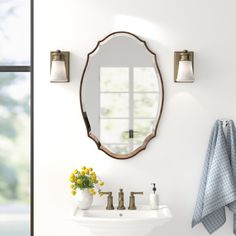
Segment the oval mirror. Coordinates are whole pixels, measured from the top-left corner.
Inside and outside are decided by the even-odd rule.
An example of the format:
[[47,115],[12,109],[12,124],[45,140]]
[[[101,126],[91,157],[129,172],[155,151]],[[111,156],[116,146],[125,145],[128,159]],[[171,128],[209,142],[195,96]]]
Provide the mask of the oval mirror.
[[126,159],[132,157],[145,148],[150,140],[155,137],[163,106],[163,84],[155,53],[150,50],[145,42],[135,35],[128,32],[114,32],[98,42],[94,50],[88,54],[86,65],[83,72],[80,88],[80,98],[82,114],[87,128],[88,136],[95,141],[99,149],[103,151],[113,158],[122,159]]

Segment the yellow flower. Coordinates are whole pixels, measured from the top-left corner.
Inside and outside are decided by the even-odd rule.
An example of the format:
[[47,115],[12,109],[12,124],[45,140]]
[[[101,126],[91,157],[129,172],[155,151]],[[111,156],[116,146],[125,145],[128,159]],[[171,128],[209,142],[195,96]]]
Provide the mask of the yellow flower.
[[93,167],[92,169],[90,166],[89,171],[93,171]]
[[97,177],[96,175],[91,175],[91,178],[95,180]]
[[71,188],[73,189],[74,188],[74,184],[71,184],[70,187]]
[[86,168],[86,166],[84,166],[83,165],[82,170],[85,170]]
[[78,173],[78,169],[75,169],[73,173],[76,174]]
[[90,194],[95,195],[96,195],[96,191],[93,189],[89,189]]
[[83,172],[82,170],[80,173],[81,176],[84,176],[85,174],[84,170]]
[[69,180],[71,181],[69,182],[74,182],[75,180],[75,176],[73,175],[74,176],[70,176]]
[[84,170],[85,174],[89,174],[89,170],[87,169]]
[[71,182],[74,182],[74,179],[73,178],[69,178],[70,183]]
[[73,190],[71,191],[72,195],[75,195],[77,193],[75,192],[77,191]]
[[95,192],[95,194],[96,194],[95,190],[92,188],[90,188],[89,191],[93,196]]
[[104,184],[104,182],[102,180],[99,184],[101,185],[99,186],[103,186]]
[[77,179],[76,183],[77,181],[77,184],[81,184],[82,183],[81,179]]
[[91,172],[92,177],[93,176],[96,176],[96,173],[95,172]]
[[91,176],[91,177],[94,181],[96,178],[96,176],[92,175]]

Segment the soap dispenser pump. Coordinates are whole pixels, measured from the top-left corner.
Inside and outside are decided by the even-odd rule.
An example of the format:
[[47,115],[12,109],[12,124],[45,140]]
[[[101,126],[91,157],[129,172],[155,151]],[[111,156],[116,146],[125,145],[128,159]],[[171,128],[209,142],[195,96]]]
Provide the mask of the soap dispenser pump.
[[156,189],[157,191],[156,187],[156,183],[152,183],[151,185],[153,185],[152,191],[154,192],[150,193],[149,200],[150,208],[154,210],[154,209],[158,209],[159,207],[159,197],[157,193],[156,195]]

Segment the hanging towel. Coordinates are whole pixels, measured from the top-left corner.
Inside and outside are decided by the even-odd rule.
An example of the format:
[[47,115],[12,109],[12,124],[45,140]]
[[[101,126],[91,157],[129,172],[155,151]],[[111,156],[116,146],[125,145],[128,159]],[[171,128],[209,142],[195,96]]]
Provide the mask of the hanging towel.
[[[236,214],[236,144],[236,132],[233,121],[229,121],[228,124],[226,139],[223,129],[222,121],[217,120],[214,125],[209,142],[202,175],[196,204],[192,222],[192,227],[201,222],[210,234],[214,232],[222,226],[226,222],[225,210],[225,206],[227,206]],[[236,224],[234,225],[234,232],[236,235]],[[234,222],[236,223],[236,216],[234,214]]]
[[[230,162],[232,170],[233,176],[236,184],[236,129],[233,121],[231,119],[228,123],[227,141],[228,151],[230,159]],[[230,210],[234,213],[234,221],[233,219],[234,225],[234,233],[236,236],[236,201],[232,201],[228,206]]]

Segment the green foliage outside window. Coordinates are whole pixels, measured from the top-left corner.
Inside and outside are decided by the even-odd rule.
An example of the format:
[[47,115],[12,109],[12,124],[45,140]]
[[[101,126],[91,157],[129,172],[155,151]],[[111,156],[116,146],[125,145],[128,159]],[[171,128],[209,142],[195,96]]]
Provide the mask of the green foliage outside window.
[[0,204],[15,203],[25,203],[29,202],[29,91],[27,88],[29,81],[28,77],[24,74],[7,72],[9,73],[0,73],[0,114],[1,112],[0,121],[0,162]]

